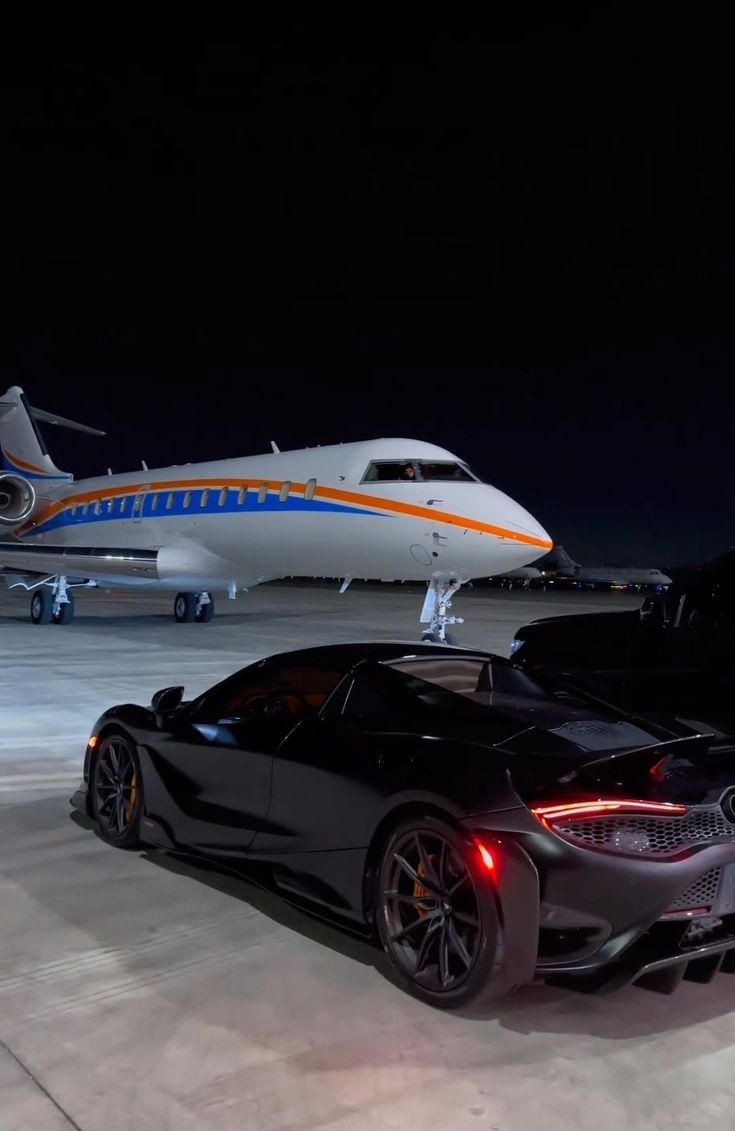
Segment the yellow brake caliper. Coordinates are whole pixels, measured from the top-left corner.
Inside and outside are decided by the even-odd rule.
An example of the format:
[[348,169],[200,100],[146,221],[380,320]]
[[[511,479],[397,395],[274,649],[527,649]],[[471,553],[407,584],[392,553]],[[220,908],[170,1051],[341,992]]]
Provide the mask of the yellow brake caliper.
[[131,780],[129,801],[125,811],[125,825],[129,824],[134,814],[136,806],[138,790],[137,787],[137,774],[134,772]]
[[[413,897],[417,899],[423,899],[430,898],[432,893],[422,885],[414,883],[413,892]],[[419,863],[417,869],[417,873],[421,878],[425,878],[425,870],[423,864]],[[425,917],[428,913],[427,909],[420,907],[416,908],[418,914],[421,918]],[[429,859],[432,864],[434,863],[434,857],[430,855]]]

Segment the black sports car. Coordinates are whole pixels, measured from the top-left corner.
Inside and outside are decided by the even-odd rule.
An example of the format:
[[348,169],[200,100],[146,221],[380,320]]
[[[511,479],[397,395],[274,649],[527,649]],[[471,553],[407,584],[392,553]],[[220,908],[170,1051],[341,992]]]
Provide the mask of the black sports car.
[[431,644],[359,643],[288,652],[251,664],[188,703],[179,687],[157,692],[149,708],[128,704],[109,709],[95,724],[86,753],[83,782],[71,803],[94,818],[104,839],[121,847],[148,845],[207,857],[268,882],[288,900],[378,938],[407,988],[430,1004],[453,1007],[484,991],[497,993],[540,978],[594,990],[636,981],[667,992],[683,977],[706,982],[720,969],[735,971],[735,746],[719,733],[704,734],[676,717],[634,717],[559,682],[533,678],[506,659],[482,652]]

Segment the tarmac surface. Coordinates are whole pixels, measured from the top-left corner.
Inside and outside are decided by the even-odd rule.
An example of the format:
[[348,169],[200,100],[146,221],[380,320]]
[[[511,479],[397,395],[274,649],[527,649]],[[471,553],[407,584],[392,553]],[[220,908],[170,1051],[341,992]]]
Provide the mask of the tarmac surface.
[[[190,696],[261,655],[313,643],[378,638],[416,639],[423,592],[408,586],[354,587],[339,597],[336,584],[264,586],[231,602],[222,599],[210,625],[174,625],[168,595],[80,593],[74,624],[64,627],[30,625],[26,595],[0,594],[0,1131],[221,1129],[244,1131],[404,1131],[421,1128],[569,1131],[650,1131],[734,1126],[735,978],[722,974],[706,987],[685,982],[670,998],[633,988],[609,996],[589,997],[541,986],[522,989],[484,1017],[434,1012],[391,984],[377,949],[307,917],[244,882],[154,853],[123,852],[107,847],[69,806],[90,727],[101,710],[120,700],[148,701],[157,688],[183,681]],[[546,593],[473,589],[458,596],[453,611],[468,621],[456,630],[460,643],[506,652],[516,628],[531,619],[565,612],[634,607],[640,600],[618,594]]]

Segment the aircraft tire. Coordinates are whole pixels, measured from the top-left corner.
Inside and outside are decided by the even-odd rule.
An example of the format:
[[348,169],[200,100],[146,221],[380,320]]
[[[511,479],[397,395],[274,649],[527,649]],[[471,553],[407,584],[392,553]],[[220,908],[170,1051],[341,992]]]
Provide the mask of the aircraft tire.
[[194,623],[196,616],[196,595],[193,593],[178,593],[174,602],[174,618],[177,623]]
[[209,597],[209,601],[201,606],[195,614],[196,623],[208,623],[213,619],[214,613],[214,603],[211,594],[208,594]]
[[31,598],[30,609],[30,619],[33,624],[51,624],[53,617],[53,597],[51,591],[44,586],[35,590]]
[[53,623],[57,625],[67,625],[74,619],[75,611],[74,598],[69,594],[67,602],[60,605],[58,612],[53,614]]
[[[421,643],[440,643],[441,641],[438,633],[426,632],[421,636]],[[445,633],[444,644],[451,646],[457,646],[457,639],[452,633]]]

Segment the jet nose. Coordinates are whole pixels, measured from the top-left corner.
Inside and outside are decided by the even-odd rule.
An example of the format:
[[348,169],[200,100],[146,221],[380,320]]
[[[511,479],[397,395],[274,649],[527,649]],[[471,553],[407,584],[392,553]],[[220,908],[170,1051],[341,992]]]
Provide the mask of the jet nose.
[[534,516],[514,500],[508,499],[508,507],[506,513],[505,523],[509,530],[522,536],[525,543],[530,546],[538,549],[540,553],[547,552],[553,548],[553,540],[546,530]]

